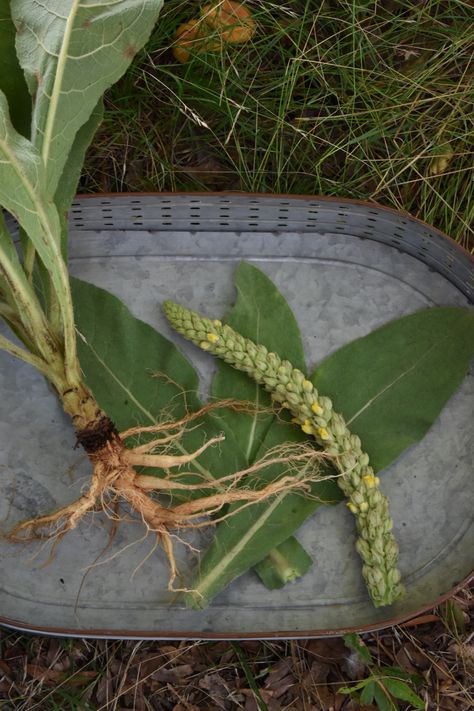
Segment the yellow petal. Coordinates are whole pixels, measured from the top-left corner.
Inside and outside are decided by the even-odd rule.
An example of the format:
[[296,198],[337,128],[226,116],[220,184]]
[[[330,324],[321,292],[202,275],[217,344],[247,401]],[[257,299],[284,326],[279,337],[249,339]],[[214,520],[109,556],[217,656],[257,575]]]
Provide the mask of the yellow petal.
[[317,415],[321,415],[323,412],[323,408],[321,408],[317,401],[314,401],[311,406],[312,411]]

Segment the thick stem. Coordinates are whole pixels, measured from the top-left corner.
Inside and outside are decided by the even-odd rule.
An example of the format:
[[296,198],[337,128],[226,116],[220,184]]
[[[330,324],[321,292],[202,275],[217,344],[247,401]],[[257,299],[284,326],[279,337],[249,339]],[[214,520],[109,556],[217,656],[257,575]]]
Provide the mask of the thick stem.
[[101,409],[95,400],[92,394],[84,384],[80,382],[78,386],[67,387],[59,392],[65,412],[70,416],[76,431],[78,441],[87,453],[91,454],[103,448],[109,443],[118,439],[118,433],[116,427],[110,419]]
[[4,298],[20,322],[29,341],[34,344],[35,354],[42,358],[48,363],[54,364],[57,358],[59,350],[59,344],[51,329],[32,286],[25,275],[11,237],[7,230],[3,216],[0,213],[0,284]]

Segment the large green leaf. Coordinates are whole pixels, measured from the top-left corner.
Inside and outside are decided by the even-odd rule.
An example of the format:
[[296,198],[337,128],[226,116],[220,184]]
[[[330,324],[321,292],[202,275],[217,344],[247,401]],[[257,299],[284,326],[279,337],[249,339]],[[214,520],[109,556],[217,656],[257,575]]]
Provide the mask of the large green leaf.
[[103,2],[90,0],[12,0],[11,5],[13,19],[18,29],[17,52],[31,95],[35,97],[32,121],[32,140],[39,150],[46,167],[46,184],[48,195],[54,195],[78,131],[87,121],[106,89],[121,77],[137,52],[145,43],[153,28],[162,5],[162,0],[107,0]]
[[11,119],[14,126],[22,135],[28,137],[30,132],[31,110],[32,104],[21,68],[18,61],[15,49],[15,43],[16,29],[11,18],[10,5],[10,0],[0,0],[0,60],[1,64],[0,81],[0,89],[6,95],[10,109]]
[[84,162],[86,152],[103,118],[104,111],[103,100],[101,98],[86,123],[81,127],[77,133],[69,154],[68,160],[56,190],[54,197],[54,201],[56,205],[61,223],[61,241],[63,254],[67,253],[68,212],[75,195]]
[[[298,325],[293,313],[284,298],[269,278],[262,272],[251,264],[243,262],[236,269],[234,279],[237,295],[235,305],[225,317],[225,322],[237,331],[257,342],[264,344],[270,351],[279,349],[280,356],[289,360],[302,370],[306,370],[303,346]],[[217,399],[234,398],[255,403],[257,408],[254,414],[249,415],[227,411],[225,415],[226,421],[234,431],[249,464],[253,463],[256,455],[263,443],[269,429],[277,420],[272,411],[270,396],[245,375],[219,360],[212,386],[212,395]],[[265,408],[271,412],[265,413]]]
[[[280,349],[280,353],[302,371],[306,370],[303,345],[298,324],[286,300],[273,283],[263,272],[249,263],[243,262],[237,267],[234,278],[237,295],[236,303],[225,318],[226,323],[253,340],[265,344],[269,350]],[[277,423],[273,413],[248,415],[228,411],[223,415],[229,427],[234,431],[245,454],[247,465],[253,464],[258,453],[262,454],[269,447],[270,437],[275,445],[283,442],[288,430],[280,428],[270,429]],[[271,551],[271,555],[256,565],[255,569],[264,584],[272,590],[306,573],[313,561],[296,539],[291,538],[284,546]],[[269,395],[242,373],[219,361],[212,386],[213,394],[217,399],[238,398],[254,401],[258,407],[271,408],[271,400]]]
[[[421,439],[436,418],[447,399],[457,388],[465,374],[474,351],[474,314],[463,309],[448,308],[427,310],[395,321],[364,338],[355,341],[326,359],[316,371],[313,380],[319,391],[334,399],[335,407],[350,421],[377,469],[388,465],[408,446]],[[275,546],[284,540],[281,534],[294,532],[320,504],[290,495],[238,514],[217,529],[215,538],[202,561],[193,593],[187,596],[187,604],[203,607],[234,578],[259,561]],[[338,500],[330,491],[321,493],[322,499]],[[248,335],[243,320],[240,331]],[[413,408],[412,415],[405,416],[409,408]],[[278,320],[274,319],[274,327],[278,327]],[[264,446],[272,440],[265,438]]]
[[[103,289],[77,279],[71,279],[76,322],[79,334],[78,353],[85,380],[100,405],[121,431],[136,425],[152,425],[166,418],[180,419],[188,413],[196,411],[202,406],[197,396],[198,375],[190,363],[171,342],[142,320],[135,318],[124,304],[116,297]],[[187,431],[178,445],[177,453],[192,452],[213,436],[223,433],[226,439],[220,445],[208,449],[186,469],[210,480],[243,468],[243,462],[232,433],[217,416],[208,415],[199,419],[199,427]],[[197,489],[192,496],[200,495]]]
[[350,429],[359,436],[375,470],[379,471],[388,466],[408,447],[421,440],[439,414],[443,406],[460,384],[465,375],[474,351],[474,312],[458,308],[435,308],[424,310],[391,322],[368,335],[352,342],[325,359],[315,371],[311,379],[321,393],[327,394],[332,398],[335,410],[342,412]]
[[[150,425],[156,423],[160,415],[166,408],[172,417],[181,418],[186,412],[183,392],[186,392],[188,406],[191,410],[198,409],[200,405],[197,395],[198,377],[194,368],[172,343],[146,323],[134,317],[122,301],[112,294],[89,283],[73,278],[71,282],[76,324],[79,335],[78,346],[80,361],[87,383],[92,390],[99,404],[121,430],[137,425]],[[159,372],[167,373],[168,381],[153,376]]]
[[75,351],[75,336],[67,268],[61,254],[60,241],[60,226],[58,214],[53,202],[46,197],[44,190],[45,179],[44,166],[37,149],[26,139],[16,131],[10,121],[7,102],[4,94],[0,91],[0,204],[16,218],[29,237],[41,259],[56,293],[63,317],[64,339],[67,362],[74,363]]
[[257,573],[264,584],[269,589],[279,589],[283,587],[288,583],[294,581],[305,574],[313,564],[312,558],[306,551],[300,542],[293,535],[285,540],[279,545],[271,549],[264,559],[255,565],[254,569]]
[[[311,490],[312,499],[297,493],[275,495],[268,503],[256,504],[236,513],[218,526],[211,545],[201,561],[196,581],[189,587],[193,590],[186,595],[186,604],[193,607],[206,607],[215,595],[226,587],[230,582],[260,561],[272,550],[282,543],[323,503],[335,503],[341,499],[341,493],[332,479],[314,483]],[[281,474],[281,466],[269,468],[260,473],[258,481],[260,485],[273,480]],[[292,428],[285,436],[285,442],[301,441],[296,428]]]
[[[295,539],[278,550],[279,544],[286,540],[316,508],[318,503],[296,494],[287,495],[283,494],[266,503],[252,506],[234,515],[218,527],[213,541],[201,562],[197,582],[193,584],[194,592],[187,596],[187,603],[200,607],[207,605],[211,598],[233,579],[263,559],[274,548],[273,557],[263,563],[257,570],[268,587],[280,587],[286,581],[304,573],[312,561]],[[285,299],[268,277],[255,267],[243,262],[236,270],[235,281],[237,292],[236,303],[224,319],[232,328],[275,351],[301,369],[305,370],[303,347],[297,322]],[[253,415],[227,412],[221,415],[235,435],[240,447],[244,450],[248,464],[252,464],[272,448],[290,442],[302,442],[307,439],[299,430],[273,413]],[[219,399],[232,398],[256,401],[261,408],[271,408],[271,397],[244,375],[224,363],[220,363],[213,384],[213,396]],[[313,493],[323,501],[339,501],[342,495],[332,480],[314,484]],[[254,485],[262,485],[281,475],[283,469],[277,465],[259,472],[251,480]],[[296,557],[288,559],[289,553]]]

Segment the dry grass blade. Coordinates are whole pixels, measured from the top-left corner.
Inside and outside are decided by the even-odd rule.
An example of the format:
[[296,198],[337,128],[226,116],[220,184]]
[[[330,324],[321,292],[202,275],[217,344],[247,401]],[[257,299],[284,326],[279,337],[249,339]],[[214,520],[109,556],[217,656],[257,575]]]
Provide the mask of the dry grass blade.
[[472,158],[472,82],[471,21],[468,3],[451,0],[440,2],[385,2],[358,6],[327,0],[316,5],[299,0],[286,7],[265,0],[248,4],[258,30],[244,45],[226,45],[217,53],[196,52],[184,66],[173,58],[172,49],[177,26],[189,20],[190,8],[179,0],[169,0],[147,52],[138,58],[131,73],[109,93],[107,117],[88,159],[82,189],[87,191],[162,190],[223,190],[334,195],[372,200],[409,212],[435,225],[466,246],[472,236],[473,205]]
[[[366,672],[354,666],[351,652],[340,639],[259,642],[250,641],[232,645],[226,642],[153,642],[58,639],[24,635],[5,630],[0,633],[1,656],[0,667],[0,698],[4,701],[3,708],[17,711],[71,709],[79,711],[150,711],[260,709],[263,703],[273,711],[292,709],[327,711],[354,711],[356,706],[336,690],[343,684],[363,678]],[[422,623],[408,629],[399,627],[363,636],[364,642],[377,665],[396,667],[405,672],[420,675],[422,682],[417,691],[425,698],[427,711],[466,711],[473,706],[472,686],[473,670],[473,593],[466,589],[453,600],[465,616],[466,628],[462,634],[453,634],[440,619],[442,610],[436,610],[438,621]],[[400,710],[410,711],[410,704],[400,703]]]

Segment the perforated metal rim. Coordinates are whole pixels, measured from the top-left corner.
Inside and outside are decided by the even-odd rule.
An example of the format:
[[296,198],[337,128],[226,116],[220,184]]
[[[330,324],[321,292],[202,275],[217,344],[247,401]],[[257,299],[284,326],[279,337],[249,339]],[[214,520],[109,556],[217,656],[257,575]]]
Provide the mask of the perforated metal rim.
[[217,232],[254,231],[345,234],[382,243],[415,257],[443,276],[460,290],[470,301],[474,303],[474,261],[469,253],[442,232],[411,216],[380,205],[342,198],[232,193],[131,193],[127,194],[107,194],[78,196],[71,208],[69,219],[71,231],[78,232],[86,230],[187,231],[192,230]]

